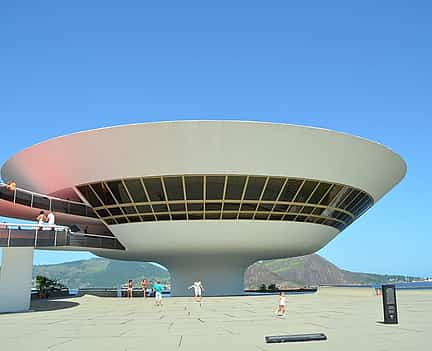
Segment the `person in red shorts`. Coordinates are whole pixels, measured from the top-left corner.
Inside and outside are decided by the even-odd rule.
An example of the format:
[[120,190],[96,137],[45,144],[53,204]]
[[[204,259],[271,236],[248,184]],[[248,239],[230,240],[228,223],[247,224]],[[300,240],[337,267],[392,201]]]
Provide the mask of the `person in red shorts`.
[[129,280],[127,286],[127,296],[130,300],[132,298],[133,294],[133,289],[132,282],[133,284],[132,280]]
[[142,286],[143,294],[144,298],[146,298],[147,286],[148,286],[147,281],[148,280],[144,279],[142,281]]

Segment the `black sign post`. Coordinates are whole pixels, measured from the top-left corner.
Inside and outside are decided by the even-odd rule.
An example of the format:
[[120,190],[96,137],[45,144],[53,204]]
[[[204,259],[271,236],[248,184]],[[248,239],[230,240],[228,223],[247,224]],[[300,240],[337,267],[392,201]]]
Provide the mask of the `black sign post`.
[[384,314],[384,324],[398,324],[397,308],[396,299],[396,289],[394,284],[389,285],[382,285],[383,306]]

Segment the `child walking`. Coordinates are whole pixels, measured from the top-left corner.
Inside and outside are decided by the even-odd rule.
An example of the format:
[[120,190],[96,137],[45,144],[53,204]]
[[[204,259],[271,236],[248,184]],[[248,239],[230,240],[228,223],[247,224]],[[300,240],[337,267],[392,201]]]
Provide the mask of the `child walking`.
[[279,304],[277,312],[278,316],[285,316],[285,315],[286,309],[285,311],[286,299],[285,294],[284,292],[280,292],[279,299]]

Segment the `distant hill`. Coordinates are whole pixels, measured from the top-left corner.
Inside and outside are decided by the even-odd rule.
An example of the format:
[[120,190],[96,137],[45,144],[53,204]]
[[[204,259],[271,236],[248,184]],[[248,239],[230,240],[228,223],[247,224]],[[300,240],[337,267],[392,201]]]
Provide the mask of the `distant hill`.
[[[365,284],[382,283],[394,281],[402,281],[407,277],[400,275],[384,275],[365,273],[352,272],[340,269],[335,265],[323,258],[317,254],[313,254],[300,257],[264,261],[260,261],[250,266],[245,274],[245,286],[250,289],[257,289],[263,284],[275,284],[282,288],[296,287],[308,285],[345,284]],[[408,277],[409,280],[414,280],[419,278],[413,277]]]
[[[301,257],[264,261],[260,261],[250,266],[245,273],[245,287],[249,289],[257,289],[263,284],[267,285],[274,284],[283,288],[322,284],[370,284],[404,280],[406,276],[394,275],[383,275],[352,272],[340,269],[335,265],[316,254]],[[159,279],[164,282],[170,281],[169,272],[160,266],[150,263],[113,260],[102,258],[91,259],[52,265],[39,265],[33,267],[33,276],[41,275],[58,280],[70,288],[99,287],[115,287],[120,284],[124,284],[128,279],[132,279],[137,286],[144,277],[149,280]],[[413,276],[408,279],[418,279]]]
[[65,285],[71,288],[100,287],[115,287],[128,281],[128,279],[132,279],[137,286],[142,279],[152,280],[159,279],[164,282],[169,281],[169,274],[167,270],[151,263],[113,260],[102,258],[93,258],[93,259],[77,261],[51,265],[39,265],[33,267],[33,276],[42,275],[52,279],[58,280]]
[[[262,284],[268,285],[272,283],[284,288],[308,285],[327,284],[351,284],[357,282],[354,277],[349,277],[345,275],[343,271],[333,264],[316,254],[293,258],[264,261],[260,261],[250,266],[246,272],[245,277],[246,286],[252,289],[257,288]],[[271,276],[261,273],[262,271],[267,272],[272,272]]]

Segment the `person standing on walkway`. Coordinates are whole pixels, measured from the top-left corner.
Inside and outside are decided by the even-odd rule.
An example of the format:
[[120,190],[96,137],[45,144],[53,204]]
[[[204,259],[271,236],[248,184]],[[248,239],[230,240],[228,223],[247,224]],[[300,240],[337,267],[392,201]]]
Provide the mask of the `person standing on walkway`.
[[42,230],[43,228],[43,226],[46,221],[46,217],[44,213],[44,211],[40,211],[39,215],[36,218],[37,222],[38,220],[38,226],[39,224],[38,230]]
[[48,225],[51,226],[51,230],[54,230],[55,224],[55,216],[53,212],[51,211],[50,211],[47,216]]
[[132,281],[133,280],[129,279],[127,287],[127,295],[128,299],[131,299],[133,296],[133,290]]
[[194,297],[196,302],[201,302],[202,300],[202,293],[204,290],[203,286],[199,278],[198,278],[194,281],[193,285],[190,286],[189,289],[193,288],[194,290]]
[[160,280],[157,280],[156,284],[153,285],[153,287],[155,291],[155,302],[156,306],[162,306],[162,294],[163,288],[161,284],[160,285]]
[[143,278],[142,283],[143,297],[146,298],[147,294],[147,285],[148,287],[147,281],[148,280],[144,279]]

